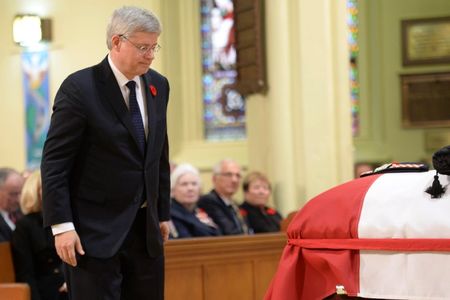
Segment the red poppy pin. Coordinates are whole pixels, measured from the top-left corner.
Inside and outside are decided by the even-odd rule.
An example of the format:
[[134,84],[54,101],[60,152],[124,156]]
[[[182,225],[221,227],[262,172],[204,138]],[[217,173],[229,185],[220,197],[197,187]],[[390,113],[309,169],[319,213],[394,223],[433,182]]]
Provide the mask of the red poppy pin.
[[267,208],[266,213],[269,215],[275,215],[276,214],[276,210],[275,210],[272,208]]
[[157,90],[154,85],[151,85],[149,86],[151,94],[154,96],[158,95],[157,94]]
[[244,209],[240,208],[242,209],[239,210],[242,217],[246,217],[248,214],[248,212]]

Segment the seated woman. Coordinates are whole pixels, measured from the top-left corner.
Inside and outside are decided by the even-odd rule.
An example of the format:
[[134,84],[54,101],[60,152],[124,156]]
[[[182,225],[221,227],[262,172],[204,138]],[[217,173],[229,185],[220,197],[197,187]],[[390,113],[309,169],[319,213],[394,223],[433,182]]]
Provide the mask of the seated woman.
[[43,219],[41,210],[42,206],[42,198],[41,179],[40,172],[36,171],[28,177],[23,187],[20,200],[21,211],[25,214],[16,224],[16,228],[12,237],[12,250],[16,277],[16,281],[30,284],[32,300],[58,300],[67,299],[67,291],[62,271],[62,263],[55,250],[53,240],[51,233],[43,228]]
[[243,180],[244,201],[240,206],[241,214],[246,217],[250,228],[253,229],[254,233],[275,232],[280,231],[280,221],[282,220],[282,216],[274,209],[266,206],[271,194],[271,187],[269,181],[265,175],[259,172],[250,172]]
[[171,238],[185,238],[190,237],[213,236],[221,235],[216,224],[210,219],[205,211],[196,206],[200,196],[201,184],[198,170],[189,164],[179,164],[174,170],[171,175],[171,194],[172,198],[171,207]]

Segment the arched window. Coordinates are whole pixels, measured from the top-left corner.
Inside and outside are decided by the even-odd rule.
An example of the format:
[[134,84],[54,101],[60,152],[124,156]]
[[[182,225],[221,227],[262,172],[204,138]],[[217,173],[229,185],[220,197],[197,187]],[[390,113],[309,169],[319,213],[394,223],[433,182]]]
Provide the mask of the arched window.
[[245,102],[243,97],[234,89],[230,87],[235,83],[237,75],[236,68],[236,58],[234,17],[234,9],[232,0],[201,0],[201,19],[202,55],[202,69],[203,101],[204,109],[203,113],[205,133],[205,140],[211,141],[226,140],[241,140],[246,138],[245,115]]

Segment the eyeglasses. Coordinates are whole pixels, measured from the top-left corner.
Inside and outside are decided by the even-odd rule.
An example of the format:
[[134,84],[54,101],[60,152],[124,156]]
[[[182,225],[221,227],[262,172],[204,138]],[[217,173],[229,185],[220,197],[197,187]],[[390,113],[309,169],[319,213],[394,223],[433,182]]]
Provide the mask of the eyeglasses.
[[149,53],[149,52],[155,54],[161,49],[161,45],[157,44],[153,46],[143,45],[137,45],[128,39],[126,35],[122,34],[118,36],[121,38],[122,38],[127,41],[132,45],[143,55],[145,55]]
[[234,176],[238,178],[239,179],[241,178],[241,174],[237,173],[227,172],[223,172],[225,173],[219,173],[217,174],[223,176],[227,178],[232,178]]

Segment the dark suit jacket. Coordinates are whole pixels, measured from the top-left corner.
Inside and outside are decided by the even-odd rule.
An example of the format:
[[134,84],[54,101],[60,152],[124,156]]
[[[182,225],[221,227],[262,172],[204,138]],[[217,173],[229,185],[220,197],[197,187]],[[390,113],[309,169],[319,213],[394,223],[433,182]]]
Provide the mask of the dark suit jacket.
[[12,231],[8,224],[6,222],[1,214],[0,215],[0,242],[5,241],[10,241],[12,236]]
[[49,230],[43,229],[43,222],[41,213],[34,213],[23,216],[16,224],[16,228],[13,233],[12,244],[12,251],[16,277],[16,281],[30,284],[32,300],[57,300],[66,298],[68,293],[60,293],[58,290],[64,282],[64,277],[62,271],[62,263],[56,252],[54,245],[53,238]]
[[248,223],[250,227],[254,233],[275,232],[280,231],[280,223],[283,217],[274,209],[266,206],[262,208],[254,206],[244,201],[240,206],[242,214],[246,216]]
[[204,209],[207,213],[219,227],[221,231],[224,235],[243,234],[244,232],[242,227],[237,225],[234,219],[232,210],[226,205],[215,190],[212,190],[211,192],[199,198],[198,207]]
[[[106,57],[100,64],[78,71],[65,79],[56,95],[50,127],[44,147],[41,167],[43,186],[43,205],[44,227],[65,222],[73,222],[87,255],[100,258],[110,257],[116,253],[122,244],[144,199],[147,203],[147,248],[150,256],[154,257],[162,254],[162,239],[158,222],[169,220],[170,198],[170,174],[166,125],[166,112],[169,94],[169,85],[167,79],[155,71],[150,70],[143,76],[147,107],[149,132],[145,154],[140,150],[130,114],[122,96],[119,86]],[[150,93],[150,86],[154,86],[156,90],[155,96]]]
[[180,204],[176,200],[172,199],[171,212],[171,219],[178,233],[177,238],[197,237],[204,236],[216,236],[220,234],[220,232],[218,228],[213,227],[201,222],[196,216],[196,212],[191,212],[186,209]]

